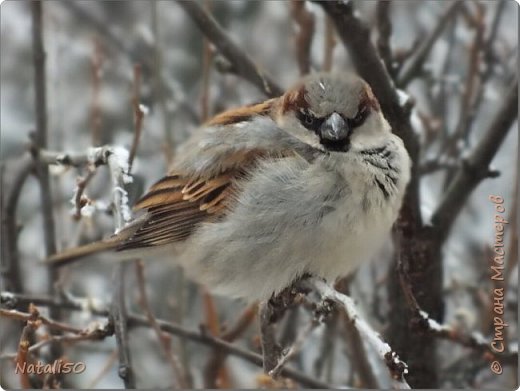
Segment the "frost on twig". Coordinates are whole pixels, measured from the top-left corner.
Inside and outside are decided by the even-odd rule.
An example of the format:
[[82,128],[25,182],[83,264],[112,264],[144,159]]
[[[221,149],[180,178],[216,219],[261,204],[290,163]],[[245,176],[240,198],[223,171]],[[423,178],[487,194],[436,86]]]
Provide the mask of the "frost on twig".
[[320,296],[322,301],[331,301],[342,306],[355,327],[357,328],[360,334],[366,341],[370,345],[376,350],[379,356],[386,365],[393,380],[393,387],[399,389],[409,389],[410,387],[404,378],[408,371],[406,363],[400,360],[397,354],[367,322],[361,318],[353,300],[349,297],[337,291],[322,280],[317,278],[313,278],[303,282],[314,289]]

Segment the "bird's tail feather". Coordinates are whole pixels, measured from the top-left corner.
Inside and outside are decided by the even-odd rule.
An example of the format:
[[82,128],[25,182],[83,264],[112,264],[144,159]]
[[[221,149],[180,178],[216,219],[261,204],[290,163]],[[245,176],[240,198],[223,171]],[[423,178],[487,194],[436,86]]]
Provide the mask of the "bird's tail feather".
[[59,266],[66,265],[75,262],[84,258],[91,255],[115,249],[119,245],[119,241],[113,240],[108,239],[108,240],[99,241],[76,247],[64,250],[63,251],[53,255],[44,260],[44,263]]

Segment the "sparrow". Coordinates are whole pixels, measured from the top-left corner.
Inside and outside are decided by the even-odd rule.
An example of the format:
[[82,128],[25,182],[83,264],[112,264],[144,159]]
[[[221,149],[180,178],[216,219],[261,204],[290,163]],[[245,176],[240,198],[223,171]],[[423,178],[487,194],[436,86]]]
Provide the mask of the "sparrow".
[[364,262],[368,262],[388,238],[393,224],[397,218],[410,177],[411,161],[401,139],[393,133],[381,110],[379,103],[366,81],[351,73],[315,73],[303,78],[281,96],[264,102],[233,109],[217,115],[200,127],[179,149],[169,173],[153,185],[134,207],[139,217],[108,239],[63,251],[48,260],[53,263],[64,264],[95,253],[109,251],[124,259],[168,257],[184,268],[186,274],[216,293],[248,300],[265,300],[282,291],[304,275],[316,276],[332,282],[337,278],[351,273]]

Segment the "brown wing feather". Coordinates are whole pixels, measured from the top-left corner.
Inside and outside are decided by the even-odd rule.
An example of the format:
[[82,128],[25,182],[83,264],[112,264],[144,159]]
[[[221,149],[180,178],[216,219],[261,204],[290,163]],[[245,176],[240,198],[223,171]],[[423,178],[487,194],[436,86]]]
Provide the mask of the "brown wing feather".
[[[174,170],[153,185],[148,192],[135,205],[134,210],[146,210],[143,221],[124,243],[119,246],[118,250],[156,246],[184,240],[202,223],[208,221],[214,221],[222,217],[230,208],[236,199],[237,181],[246,174],[255,165],[258,160],[267,156],[277,158],[294,154],[289,151],[272,156],[269,151],[261,149],[247,149],[230,153],[220,159],[218,163],[219,171],[205,174],[201,173],[188,175]],[[206,125],[211,126],[226,125],[247,120],[253,115],[269,115],[274,99],[262,103],[225,112],[211,119]]]
[[117,250],[123,250],[154,246],[170,243],[182,240],[189,236],[197,226],[203,222],[216,218],[224,212],[235,179],[234,170],[209,179],[199,179],[193,180],[177,174],[171,174],[162,179],[152,186],[148,193],[143,196],[134,207],[135,210],[146,210],[148,216],[143,223],[128,240],[126,240]]
[[205,125],[211,126],[232,124],[247,120],[256,115],[268,115],[271,110],[273,105],[277,100],[276,98],[259,103],[247,106],[236,108],[223,112],[217,115],[208,121]]
[[237,182],[255,163],[258,159],[266,155],[265,151],[255,150],[249,150],[231,154],[225,158],[224,172],[207,178],[195,177],[187,177],[178,172],[172,172],[154,184],[150,189],[134,206],[134,210],[146,210],[146,217],[140,226],[117,250],[123,250],[155,246],[184,240],[202,223],[206,221],[214,221],[224,215],[235,198],[234,195],[237,189]]

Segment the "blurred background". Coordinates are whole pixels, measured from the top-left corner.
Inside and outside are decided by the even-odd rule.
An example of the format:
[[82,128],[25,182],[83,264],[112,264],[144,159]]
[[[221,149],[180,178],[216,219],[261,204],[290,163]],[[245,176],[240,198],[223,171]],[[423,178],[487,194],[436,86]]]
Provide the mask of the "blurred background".
[[[131,203],[164,174],[177,147],[204,120],[223,109],[266,99],[262,91],[229,71],[229,64],[207,40],[177,2],[51,1],[43,3],[44,41],[46,56],[48,150],[72,152],[107,144],[130,148],[134,134],[133,102],[136,64],[141,71],[140,102],[146,108],[141,139],[133,169],[134,182],[128,187]],[[433,31],[439,29],[417,75],[399,87],[403,102],[413,102],[411,122],[421,143],[420,170],[421,215],[427,224],[456,168],[488,128],[516,77],[518,46],[518,5],[513,1],[468,1],[454,10],[450,1],[392,1],[387,11],[392,27],[390,41],[395,75],[404,69]],[[502,196],[510,224],[507,229],[505,320],[510,324],[506,331],[509,350],[517,351],[518,269],[514,211],[517,207],[518,135],[516,122],[493,160],[491,168],[501,175],[483,181],[470,197],[444,245],[442,297],[445,306],[444,323],[464,332],[492,338],[492,282],[489,273],[494,238],[492,194]],[[295,15],[302,6],[315,22],[310,51],[310,70],[350,70],[352,62],[319,3],[283,1],[223,1],[201,2],[239,46],[284,89],[292,84],[305,72],[298,60],[297,41],[301,28]],[[2,196],[16,183],[20,158],[27,153],[31,132],[35,131],[34,82],[30,6],[28,1],[6,1],[0,7],[0,108]],[[203,288],[184,278],[182,271],[169,264],[154,262],[145,264],[147,297],[154,315],[197,331],[201,324],[216,333],[238,322],[247,304],[211,295]],[[362,373],[357,362],[363,354],[380,385],[389,386],[384,364],[353,332],[340,314],[312,330],[290,365],[310,376],[333,385],[349,387],[370,387],[370,374]],[[111,194],[108,169],[99,167],[84,193],[95,207],[75,219],[74,194],[77,178],[87,175],[86,167],[70,168],[50,166],[54,218],[58,250],[97,240],[114,232],[113,218],[108,212]],[[170,350],[177,357],[189,387],[200,388],[213,382],[220,387],[299,387],[298,381],[265,379],[261,368],[231,354],[212,380],[206,371],[215,352],[206,345],[172,337]],[[45,252],[38,181],[31,175],[22,187],[17,207],[19,266],[18,286],[27,295],[48,295],[49,283],[46,268],[40,264]],[[439,387],[516,388],[516,366],[505,365],[502,375],[494,375],[482,355],[450,341],[439,341],[437,352],[424,352],[438,357]],[[384,335],[389,326],[388,278],[392,255],[390,242],[373,263],[367,263],[348,282],[349,291],[370,324]],[[86,362],[83,374],[66,376],[62,383],[72,388],[121,388],[114,337],[98,341],[87,341],[63,346],[66,359]],[[164,388],[178,383],[154,330],[149,327],[130,328],[130,348],[138,387]],[[99,259],[62,269],[50,285],[70,297],[89,298],[94,304],[109,305],[113,292],[113,265]],[[1,318],[1,375],[3,388],[20,388],[12,358],[20,339],[21,323]],[[290,310],[278,326],[279,339],[287,344],[311,321],[307,310],[298,307]],[[378,1],[354,1],[354,7],[370,28],[373,41],[378,42]],[[130,312],[143,313],[136,274],[132,265],[126,268],[127,302]],[[257,319],[251,317],[234,344],[259,353]],[[95,317],[87,305],[83,311],[61,311],[61,321],[83,328],[96,319],[103,323],[107,317]],[[12,274],[3,273],[2,291],[13,291]],[[5,260],[6,236],[2,235],[2,270],[6,270]],[[44,338],[43,331],[36,331],[34,342]],[[37,306],[46,315],[46,306]]]

